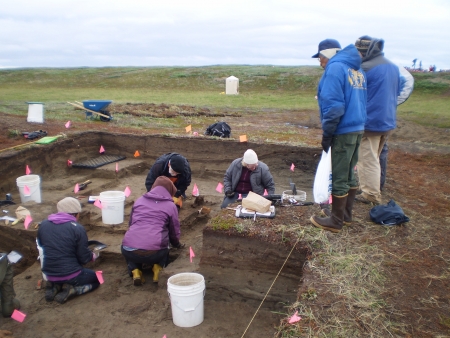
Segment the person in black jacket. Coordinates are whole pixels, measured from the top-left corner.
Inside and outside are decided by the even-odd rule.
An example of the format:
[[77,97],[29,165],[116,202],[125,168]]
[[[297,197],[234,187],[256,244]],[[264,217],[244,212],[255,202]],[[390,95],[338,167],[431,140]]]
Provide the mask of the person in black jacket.
[[49,215],[48,219],[42,222],[38,229],[37,240],[38,247],[42,253],[40,257],[42,266],[42,272],[47,277],[45,296],[46,301],[51,301],[55,300],[60,303],[64,303],[69,297],[86,293],[96,289],[99,285],[96,273],[92,270],[84,268],[83,265],[98,258],[98,253],[91,251],[88,247],[88,238],[85,230],[83,226],[77,222],[81,211],[81,207],[80,203],[77,199],[70,197],[66,197],[57,203],[57,207],[58,213]]
[[145,182],[146,188],[149,192],[156,179],[160,176],[166,176],[173,182],[177,190],[173,198],[175,204],[180,208],[182,204],[182,196],[186,198],[185,192],[191,181],[191,169],[188,160],[178,153],[168,153],[159,157],[150,169]]

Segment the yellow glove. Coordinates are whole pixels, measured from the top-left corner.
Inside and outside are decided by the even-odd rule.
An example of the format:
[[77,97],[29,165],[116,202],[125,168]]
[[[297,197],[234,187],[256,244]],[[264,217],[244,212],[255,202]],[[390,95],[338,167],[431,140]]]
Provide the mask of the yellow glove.
[[176,205],[181,208],[182,206],[182,197],[180,196],[181,197],[176,198],[178,197],[173,197],[173,200]]

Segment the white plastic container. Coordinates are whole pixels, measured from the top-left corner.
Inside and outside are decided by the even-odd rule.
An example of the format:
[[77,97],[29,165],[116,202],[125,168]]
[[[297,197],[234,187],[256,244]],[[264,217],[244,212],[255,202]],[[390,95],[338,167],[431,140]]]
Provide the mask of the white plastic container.
[[[20,194],[21,204],[29,201],[34,201],[37,203],[41,203],[40,177],[37,175],[24,175],[26,176],[21,176],[16,179],[17,186]],[[25,186],[29,188],[29,193],[25,193]]]
[[226,95],[238,95],[239,93],[239,79],[233,76],[231,76],[226,79]]
[[124,207],[125,195],[123,191],[106,191],[100,193],[99,197],[102,207],[102,223],[110,225],[114,225],[123,223],[124,219]]
[[171,301],[171,306],[173,319],[173,323],[177,326],[182,327],[191,327],[196,326],[202,323],[204,319],[204,306],[203,304],[205,292],[205,283],[204,278],[202,275],[195,273],[180,273],[169,278],[167,284],[168,295]]

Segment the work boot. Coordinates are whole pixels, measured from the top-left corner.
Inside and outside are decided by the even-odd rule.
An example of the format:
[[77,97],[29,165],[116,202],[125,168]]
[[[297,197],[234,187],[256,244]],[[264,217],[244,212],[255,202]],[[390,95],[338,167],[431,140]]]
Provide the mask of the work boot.
[[2,313],[3,317],[10,317],[14,311],[15,310],[17,309],[18,311],[20,308],[20,303],[18,299],[14,298],[13,298],[11,302],[6,302],[2,301]]
[[69,298],[77,294],[76,290],[75,289],[72,285],[68,284],[63,284],[62,289],[59,293],[58,292],[54,298],[58,303],[62,304],[66,302]]
[[143,277],[142,271],[139,269],[134,269],[133,271],[132,269],[133,281],[134,286],[140,286],[145,283],[145,279]]
[[348,193],[347,200],[344,212],[344,225],[350,225],[352,221],[352,214],[353,206],[355,199],[357,193],[358,187],[353,187],[349,189]]
[[341,231],[343,224],[345,205],[346,207],[348,193],[343,196],[339,196],[333,195],[333,199],[331,215],[330,217],[324,217],[324,218],[316,216],[311,216],[310,220],[314,226],[326,230],[336,233]]
[[377,199],[373,199],[365,196],[368,196],[363,192],[355,197],[355,201],[356,200],[365,204],[374,205],[380,205],[381,203],[382,202],[375,200]]
[[48,303],[49,302],[53,301],[57,293],[61,291],[61,285],[47,281],[46,283],[45,294],[45,299]]
[[154,283],[158,283],[159,279],[159,275],[160,271],[162,271],[163,268],[158,264],[154,264],[152,269],[153,273],[153,281]]

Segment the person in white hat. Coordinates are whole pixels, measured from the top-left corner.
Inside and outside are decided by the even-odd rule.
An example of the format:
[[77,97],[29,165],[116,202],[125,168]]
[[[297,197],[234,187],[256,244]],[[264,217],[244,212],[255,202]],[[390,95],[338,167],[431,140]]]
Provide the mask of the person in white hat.
[[92,270],[84,268],[83,265],[88,263],[97,259],[99,254],[92,251],[88,248],[88,238],[85,229],[81,224],[77,222],[82,209],[79,201],[72,197],[66,197],[57,203],[57,207],[58,213],[49,215],[48,219],[42,222],[39,227],[37,235],[37,243],[44,254],[39,258],[43,260],[42,265],[42,271],[46,276],[47,280],[46,284],[45,299],[49,302],[55,300],[59,303],[65,303],[69,297],[83,294],[92,291],[100,285],[96,273]]
[[243,199],[251,191],[262,196],[266,190],[269,195],[275,193],[275,186],[272,175],[267,165],[261,161],[258,160],[258,156],[252,149],[248,149],[242,158],[238,158],[233,161],[227,170],[224,177],[224,188],[225,196],[221,208],[226,208],[231,203],[235,203],[240,194]]

